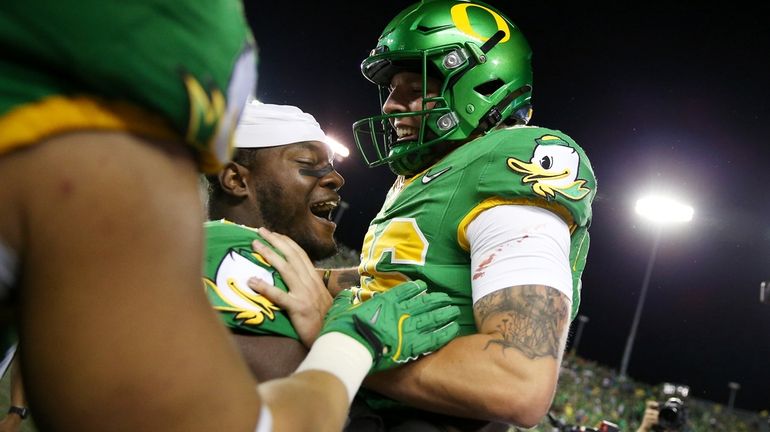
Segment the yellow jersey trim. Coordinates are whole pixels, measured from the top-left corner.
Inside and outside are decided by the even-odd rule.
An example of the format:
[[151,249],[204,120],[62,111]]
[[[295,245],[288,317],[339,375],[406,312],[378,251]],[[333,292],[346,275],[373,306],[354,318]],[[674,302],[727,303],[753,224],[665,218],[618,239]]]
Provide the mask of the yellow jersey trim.
[[103,130],[124,131],[152,139],[182,142],[182,137],[171,128],[162,117],[150,113],[132,104],[122,101],[110,101],[90,96],[77,96],[67,97],[55,94],[39,101],[18,106],[0,117],[0,155],[22,147],[33,145],[58,134],[82,130]]

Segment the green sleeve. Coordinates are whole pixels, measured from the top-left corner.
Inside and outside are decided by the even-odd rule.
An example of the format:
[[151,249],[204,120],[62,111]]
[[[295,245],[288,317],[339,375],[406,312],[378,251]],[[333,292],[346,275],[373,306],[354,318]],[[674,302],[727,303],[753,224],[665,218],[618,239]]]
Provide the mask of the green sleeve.
[[526,199],[532,204],[552,209],[574,226],[588,226],[591,218],[591,204],[596,192],[596,182],[592,166],[582,148],[569,136],[558,131],[535,127],[503,129],[488,137],[490,140],[485,167],[480,177],[478,189],[481,194],[509,199]]
[[256,276],[281,289],[288,291],[279,273],[260,256],[252,251],[251,243],[255,238],[264,241],[258,233],[251,228],[223,221],[205,223],[206,239],[206,248],[203,283],[209,300],[226,326],[235,331],[259,334],[284,336],[299,339],[285,312],[266,298],[252,291],[246,284],[249,277]]

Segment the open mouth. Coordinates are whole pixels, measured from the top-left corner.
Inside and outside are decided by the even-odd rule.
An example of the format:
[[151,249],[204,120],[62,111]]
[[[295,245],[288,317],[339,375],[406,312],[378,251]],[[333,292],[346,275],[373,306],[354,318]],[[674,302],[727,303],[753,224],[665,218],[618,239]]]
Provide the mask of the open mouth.
[[331,217],[333,212],[339,205],[339,200],[328,200],[311,204],[310,209],[311,213],[317,217],[331,221]]
[[412,140],[416,140],[418,136],[418,129],[414,127],[408,126],[400,125],[395,128],[398,141]]

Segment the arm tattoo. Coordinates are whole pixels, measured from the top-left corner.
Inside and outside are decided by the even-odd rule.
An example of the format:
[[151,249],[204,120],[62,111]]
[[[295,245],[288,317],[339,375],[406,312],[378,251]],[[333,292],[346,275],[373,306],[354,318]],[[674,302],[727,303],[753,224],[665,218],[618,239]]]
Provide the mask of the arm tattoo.
[[341,289],[345,289],[360,285],[360,278],[357,268],[347,269],[338,271],[337,281],[336,279],[337,284]]
[[558,359],[561,353],[561,341],[565,325],[567,325],[570,314],[569,304],[562,293],[551,287],[539,285],[523,285],[499,290],[485,296],[474,305],[474,312],[480,328],[494,328],[493,339],[488,342],[485,349],[493,345],[501,346],[504,352],[506,348],[515,348],[531,359],[548,356]]

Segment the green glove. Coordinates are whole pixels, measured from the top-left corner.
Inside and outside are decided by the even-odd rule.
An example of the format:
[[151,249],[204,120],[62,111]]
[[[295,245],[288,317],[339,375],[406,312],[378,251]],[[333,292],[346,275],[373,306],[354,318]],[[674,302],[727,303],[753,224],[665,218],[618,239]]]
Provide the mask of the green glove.
[[353,293],[349,290],[342,291],[336,298],[327,315],[320,335],[332,332],[339,332],[354,338],[369,350],[373,358],[371,373],[388,369],[415,359],[422,355],[436,350],[450,341],[458,334],[459,326],[454,320],[460,315],[459,307],[451,306],[449,296],[445,293],[428,293],[425,283],[421,281],[410,281],[401,284],[364,302],[353,304]]

